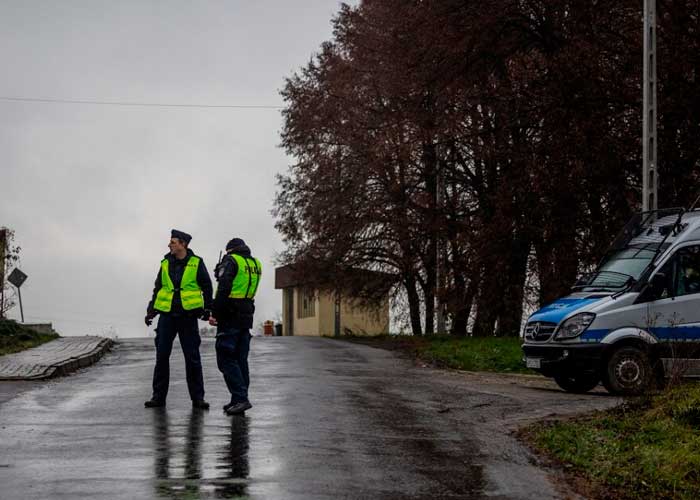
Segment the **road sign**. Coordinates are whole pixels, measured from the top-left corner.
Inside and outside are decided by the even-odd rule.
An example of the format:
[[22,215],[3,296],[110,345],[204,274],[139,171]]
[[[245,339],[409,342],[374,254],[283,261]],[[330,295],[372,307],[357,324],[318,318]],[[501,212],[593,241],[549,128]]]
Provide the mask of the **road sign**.
[[18,288],[24,283],[28,276],[17,268],[15,268],[10,274],[7,279],[9,282]]

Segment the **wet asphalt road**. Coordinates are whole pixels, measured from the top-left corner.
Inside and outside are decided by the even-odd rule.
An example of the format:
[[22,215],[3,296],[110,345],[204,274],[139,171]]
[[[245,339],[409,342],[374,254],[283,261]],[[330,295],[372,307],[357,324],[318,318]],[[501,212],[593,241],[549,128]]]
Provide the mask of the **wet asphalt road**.
[[454,498],[565,498],[569,494],[536,464],[509,432],[525,420],[613,405],[615,400],[604,395],[574,396],[564,394],[542,381],[444,372],[421,367],[391,352],[329,339],[297,338],[254,338],[251,349],[251,400],[254,406],[244,417],[226,417],[219,407],[229,399],[216,366],[212,339],[202,341],[206,399],[213,405],[209,413],[191,409],[184,378],[184,363],[178,346],[172,351],[170,395],[166,409],[143,409],[143,401],[149,398],[154,355],[151,339],[122,340],[99,364],[63,379],[26,385],[13,391],[19,394],[0,404],[0,499],[61,499],[234,498],[281,499],[363,498],[380,499],[407,498],[449,499]]

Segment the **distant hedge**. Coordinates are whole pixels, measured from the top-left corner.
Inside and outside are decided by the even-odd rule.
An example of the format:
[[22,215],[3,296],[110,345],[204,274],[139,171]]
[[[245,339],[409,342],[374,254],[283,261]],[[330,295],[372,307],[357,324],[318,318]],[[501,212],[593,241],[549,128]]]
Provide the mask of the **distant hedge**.
[[0,355],[8,354],[21,351],[29,348],[37,346],[59,337],[57,333],[49,334],[36,332],[33,330],[12,320],[0,320]]

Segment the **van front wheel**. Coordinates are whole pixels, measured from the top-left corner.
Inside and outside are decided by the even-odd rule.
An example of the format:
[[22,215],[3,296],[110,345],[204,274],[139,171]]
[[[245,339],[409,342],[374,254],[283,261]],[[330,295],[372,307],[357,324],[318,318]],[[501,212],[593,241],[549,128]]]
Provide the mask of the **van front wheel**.
[[618,395],[637,395],[644,391],[649,385],[652,373],[651,368],[647,354],[642,350],[636,347],[630,346],[626,346],[618,349],[613,352],[606,363],[602,381],[604,386],[610,393]]
[[589,375],[555,375],[554,380],[561,388],[567,392],[576,393],[585,393],[591,390],[597,386],[599,382],[599,378],[595,376]]

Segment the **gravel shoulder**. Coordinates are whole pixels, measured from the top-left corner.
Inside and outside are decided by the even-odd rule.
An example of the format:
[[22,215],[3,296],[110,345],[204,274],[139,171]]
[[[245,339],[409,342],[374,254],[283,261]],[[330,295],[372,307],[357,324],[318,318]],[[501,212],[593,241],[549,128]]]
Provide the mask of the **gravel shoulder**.
[[[481,451],[480,461],[484,472],[486,497],[498,498],[581,498],[567,483],[568,479],[557,469],[551,467],[532,452],[518,437],[518,430],[526,425],[557,418],[565,418],[614,407],[621,403],[622,399],[612,396],[600,386],[586,394],[572,394],[564,392],[550,379],[537,375],[506,374],[482,372],[468,372],[456,370],[434,368],[391,344],[387,349],[381,346],[375,346],[381,350],[389,350],[395,356],[413,364],[415,370],[419,370],[434,388],[433,394],[427,397],[439,412],[456,426],[469,425]],[[543,484],[548,484],[552,487],[547,491],[541,490]],[[370,343],[356,342],[370,347]],[[530,491],[525,485],[532,485]]]

